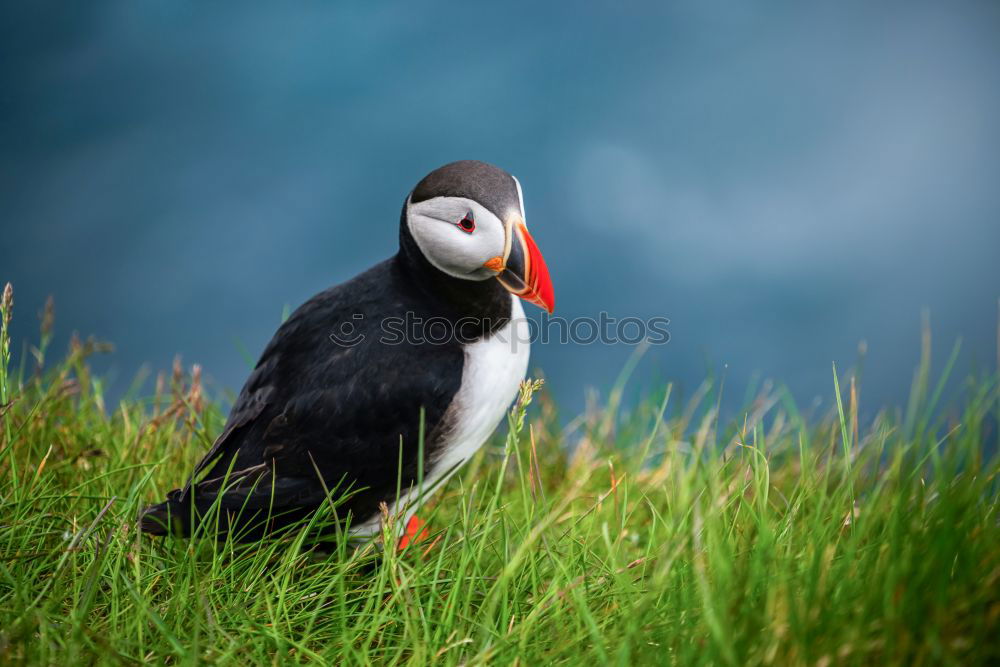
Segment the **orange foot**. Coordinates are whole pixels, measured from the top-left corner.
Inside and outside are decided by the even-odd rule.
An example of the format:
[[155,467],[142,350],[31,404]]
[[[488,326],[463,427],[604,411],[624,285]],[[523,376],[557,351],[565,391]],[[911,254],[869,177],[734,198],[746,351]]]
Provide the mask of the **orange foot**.
[[424,521],[413,515],[408,521],[404,534],[399,541],[397,549],[401,551],[411,544],[417,543],[423,541],[429,536],[429,532]]

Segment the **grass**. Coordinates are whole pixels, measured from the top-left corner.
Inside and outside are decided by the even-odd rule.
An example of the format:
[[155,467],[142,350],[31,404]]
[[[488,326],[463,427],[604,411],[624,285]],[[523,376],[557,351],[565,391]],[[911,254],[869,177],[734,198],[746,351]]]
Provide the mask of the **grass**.
[[218,403],[204,397],[197,370],[160,377],[155,397],[105,405],[100,381],[87,370],[94,343],[74,341],[66,357],[45,367],[51,319],[33,356],[38,369],[9,370],[8,303],[0,348],[0,662],[41,664],[218,663],[669,664],[979,664],[1000,661],[1000,539],[996,445],[997,375],[969,378],[953,406],[939,406],[945,381],[932,382],[925,354],[905,414],[884,410],[867,427],[858,420],[857,388],[848,374],[833,377],[836,411],[807,417],[783,393],[759,395],[735,425],[718,424],[709,384],[683,403],[666,387],[628,411],[621,408],[621,382],[605,402],[562,428],[548,399],[526,384],[505,438],[499,437],[422,509],[432,537],[405,550],[339,543],[329,553],[312,549],[303,530],[269,542],[244,546],[210,540],[152,539],[135,532],[137,509],[175,486],[209,445],[225,418]]

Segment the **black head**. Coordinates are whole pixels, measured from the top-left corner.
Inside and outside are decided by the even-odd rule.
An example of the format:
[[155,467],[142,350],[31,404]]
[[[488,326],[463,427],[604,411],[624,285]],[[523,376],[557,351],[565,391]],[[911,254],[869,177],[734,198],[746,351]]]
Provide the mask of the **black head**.
[[470,199],[480,204],[502,221],[512,214],[520,213],[523,218],[523,204],[517,180],[507,172],[491,164],[474,160],[462,160],[447,164],[431,172],[420,181],[414,189],[410,197],[410,204],[417,203],[438,197],[458,197]]
[[495,278],[509,291],[550,311],[555,303],[546,266],[526,227],[522,192],[518,180],[498,167],[480,161],[466,160],[448,164],[433,171],[422,179],[410,194],[405,205],[401,231],[401,243],[404,253],[415,251],[434,269],[461,281],[484,281]]

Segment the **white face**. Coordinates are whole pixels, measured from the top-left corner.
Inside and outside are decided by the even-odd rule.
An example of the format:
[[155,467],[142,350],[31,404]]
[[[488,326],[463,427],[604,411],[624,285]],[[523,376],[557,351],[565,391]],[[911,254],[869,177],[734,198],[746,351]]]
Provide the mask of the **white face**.
[[470,280],[483,280],[496,277],[497,272],[483,265],[495,258],[505,258],[505,245],[507,236],[504,223],[493,213],[473,200],[461,197],[436,197],[415,204],[407,203],[407,223],[411,234],[423,254],[433,266],[453,277]]

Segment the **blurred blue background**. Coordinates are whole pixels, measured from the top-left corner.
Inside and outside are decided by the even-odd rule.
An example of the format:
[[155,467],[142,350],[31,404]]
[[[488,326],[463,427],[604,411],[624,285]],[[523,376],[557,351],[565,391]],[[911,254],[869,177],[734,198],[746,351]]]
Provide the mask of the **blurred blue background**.
[[[511,170],[523,183],[529,224],[552,269],[561,316],[669,316],[672,341],[646,355],[639,383],[673,378],[690,392],[709,372],[726,372],[727,402],[739,403],[754,373],[786,382],[801,401],[832,394],[830,362],[851,366],[865,340],[864,403],[903,402],[918,358],[921,307],[930,308],[939,362],[959,335],[965,340],[958,369],[995,368],[1000,287],[1000,4],[995,2],[803,3],[688,2],[472,3],[456,2],[274,3],[94,2],[4,2],[0,24],[0,280],[13,280],[17,301],[15,336],[32,339],[46,294],[55,295],[60,347],[72,329],[115,342],[118,351],[103,363],[119,396],[143,364],[166,369],[176,353],[203,366],[217,388],[238,389],[248,369],[242,347],[255,358],[279,322],[282,310],[394,253],[399,210],[407,191],[430,169],[456,159],[479,158]],[[532,350],[557,398],[570,412],[581,408],[586,386],[605,393],[633,348],[549,344]]]

